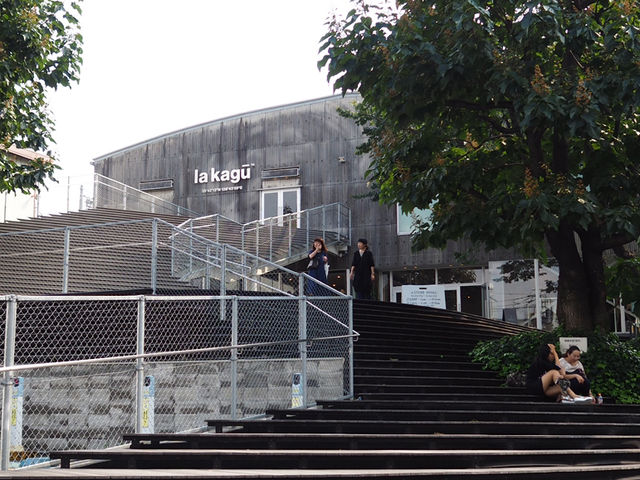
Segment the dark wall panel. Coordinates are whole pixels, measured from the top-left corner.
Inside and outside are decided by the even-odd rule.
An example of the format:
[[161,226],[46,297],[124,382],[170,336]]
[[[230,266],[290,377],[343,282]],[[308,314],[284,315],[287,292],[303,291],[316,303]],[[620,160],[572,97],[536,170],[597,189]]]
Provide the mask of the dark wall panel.
[[[398,236],[396,232],[396,207],[382,206],[367,198],[358,198],[369,191],[364,176],[370,159],[355,155],[355,149],[364,139],[361,129],[352,120],[340,116],[337,107],[351,109],[356,96],[344,98],[337,96],[226,118],[147,141],[97,159],[95,163],[96,172],[135,187],[142,181],[170,178],[174,180],[173,202],[206,215],[219,213],[242,222],[259,219],[262,184],[261,173],[264,169],[295,166],[300,166],[301,207],[305,209],[334,202],[343,202],[352,209],[353,238],[367,237],[380,269],[398,269],[416,266],[423,268],[456,264],[456,251],[464,250],[482,262],[490,258],[503,259],[514,258],[512,251],[486,252],[463,242],[452,243],[443,251],[432,249],[416,253],[411,251],[410,236]],[[237,183],[225,182],[195,183],[195,173],[210,175],[212,168],[218,171],[240,168],[249,164],[251,178]],[[215,191],[220,188],[242,186],[239,191]]]

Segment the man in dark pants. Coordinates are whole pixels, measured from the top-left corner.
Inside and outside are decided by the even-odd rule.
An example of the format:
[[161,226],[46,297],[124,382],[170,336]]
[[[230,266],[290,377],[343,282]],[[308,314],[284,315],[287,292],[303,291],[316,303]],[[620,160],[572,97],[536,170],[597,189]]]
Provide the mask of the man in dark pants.
[[358,249],[354,254],[351,269],[350,277],[352,281],[354,289],[356,293],[355,297],[359,299],[370,299],[373,282],[375,279],[374,258],[368,247],[366,239],[361,238],[357,242]]

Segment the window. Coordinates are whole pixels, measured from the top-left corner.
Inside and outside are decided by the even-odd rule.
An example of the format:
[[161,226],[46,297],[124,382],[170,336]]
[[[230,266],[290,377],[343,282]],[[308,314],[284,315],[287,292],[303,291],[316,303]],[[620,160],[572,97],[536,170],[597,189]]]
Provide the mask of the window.
[[263,220],[269,218],[297,212],[300,210],[300,189],[284,189],[282,190],[262,191],[262,206],[261,219]]
[[420,220],[424,221],[429,220],[431,213],[431,209],[414,209],[410,214],[406,214],[402,212],[400,205],[397,205],[397,235],[408,235],[412,233],[413,227],[416,220]]

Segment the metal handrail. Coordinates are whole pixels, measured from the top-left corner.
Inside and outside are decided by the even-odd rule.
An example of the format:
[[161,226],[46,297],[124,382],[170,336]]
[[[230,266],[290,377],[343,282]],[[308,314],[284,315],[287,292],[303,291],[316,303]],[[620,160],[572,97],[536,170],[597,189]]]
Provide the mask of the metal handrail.
[[[208,347],[196,349],[177,350],[173,351],[126,355],[114,357],[107,357],[66,361],[60,362],[50,362],[38,364],[29,364],[0,367],[0,373],[20,371],[36,369],[61,367],[99,363],[107,363],[159,357],[174,356],[190,354],[214,352],[215,351],[238,350],[266,346],[274,346],[303,343],[311,343],[315,341],[339,339],[344,338],[356,338],[361,335],[357,332],[352,330],[351,334],[340,335],[278,341],[242,344],[230,346],[216,347]],[[255,301],[255,296],[250,298]]]
[[200,216],[200,213],[173,203],[169,201],[143,191],[119,181],[112,179],[108,177],[94,172],[94,185],[103,185],[116,191],[129,195],[133,193],[144,199],[151,202],[176,211],[178,215],[186,214],[192,216]]

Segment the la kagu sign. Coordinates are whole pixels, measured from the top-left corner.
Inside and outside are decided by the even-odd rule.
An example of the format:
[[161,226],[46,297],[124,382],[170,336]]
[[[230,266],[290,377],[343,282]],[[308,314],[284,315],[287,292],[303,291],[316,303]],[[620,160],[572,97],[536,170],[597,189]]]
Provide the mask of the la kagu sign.
[[[242,186],[237,184],[243,180],[251,179],[251,169],[256,164],[243,164],[240,168],[219,170],[213,167],[209,170],[201,171],[197,169],[194,170],[194,183],[205,185],[204,192],[214,192],[242,190]],[[233,184],[225,186],[219,185],[227,182]]]

